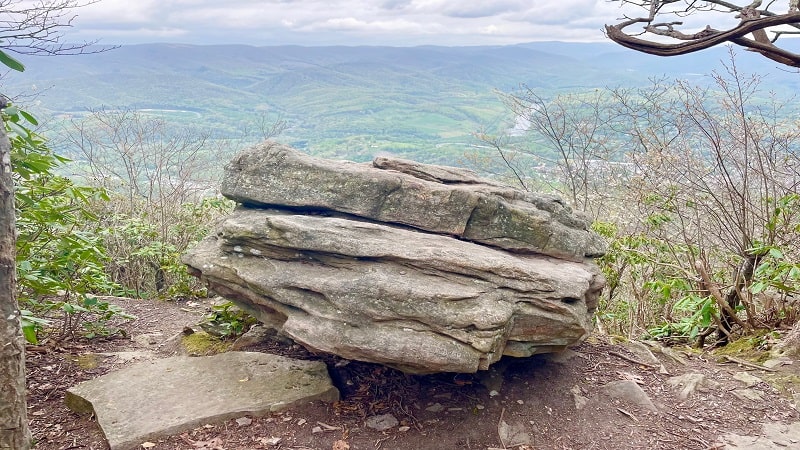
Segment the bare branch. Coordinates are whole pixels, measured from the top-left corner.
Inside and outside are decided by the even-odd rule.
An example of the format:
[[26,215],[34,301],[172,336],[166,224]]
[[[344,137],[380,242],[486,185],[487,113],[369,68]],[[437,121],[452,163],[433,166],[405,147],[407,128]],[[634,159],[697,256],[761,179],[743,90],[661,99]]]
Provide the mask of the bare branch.
[[[788,11],[782,14],[776,14],[767,10],[756,9],[762,2],[756,1],[746,6],[739,6],[725,1],[713,0],[702,2],[686,1],[686,8],[679,11],[674,9],[668,10],[665,6],[674,4],[678,0],[664,0],[640,1],[622,0],[622,4],[632,4],[648,10],[647,16],[627,19],[615,25],[606,25],[606,33],[609,38],[620,45],[645,53],[661,56],[675,56],[700,51],[724,43],[729,42],[760,53],[766,57],[782,64],[794,67],[800,67],[800,55],[777,46],[775,43],[783,34],[796,33],[783,30],[771,31],[775,35],[771,40],[767,36],[767,30],[774,27],[788,26],[800,29],[800,14],[797,10],[797,0],[791,0]],[[683,16],[712,10],[734,14],[741,21],[736,27],[724,31],[715,29],[709,25],[698,31],[691,33],[683,32],[676,28],[684,24],[680,21],[655,21],[662,16]],[[644,24],[643,32],[629,33],[625,29],[636,24]],[[655,37],[665,37],[682,42],[673,43],[656,41]],[[647,34],[655,36],[652,40],[639,37]],[[750,34],[754,35],[752,39],[746,36]]]
[[34,2],[22,0],[0,0],[0,48],[21,54],[52,55],[61,55],[93,53],[110,49],[115,47],[97,48],[92,46],[98,41],[72,43],[64,42],[64,31],[70,27],[77,16],[75,9],[92,4],[100,0],[41,0]]

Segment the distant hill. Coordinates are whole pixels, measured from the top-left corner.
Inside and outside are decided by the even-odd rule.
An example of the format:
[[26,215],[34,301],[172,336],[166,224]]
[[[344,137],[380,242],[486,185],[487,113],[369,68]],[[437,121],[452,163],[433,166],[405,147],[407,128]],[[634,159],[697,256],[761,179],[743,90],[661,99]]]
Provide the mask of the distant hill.
[[[315,153],[365,159],[380,151],[392,152],[428,161],[450,161],[471,139],[471,133],[482,128],[503,128],[510,118],[495,91],[508,92],[526,84],[543,94],[608,86],[647,84],[648,77],[659,76],[700,79],[728,59],[724,48],[668,59],[639,54],[609,43],[540,42],[510,46],[434,47],[309,47],[293,46],[257,47],[242,45],[199,46],[171,44],[132,45],[101,53],[79,56],[22,58],[28,69],[23,74],[11,73],[0,80],[2,93],[38,93],[33,109],[44,115],[64,117],[98,107],[166,110],[160,113],[175,123],[204,127],[219,136],[236,136],[262,113],[271,120],[282,116],[290,126],[281,140]],[[743,54],[736,59],[741,70],[768,74],[764,85],[779,91],[798,92],[800,77],[757,55]]]

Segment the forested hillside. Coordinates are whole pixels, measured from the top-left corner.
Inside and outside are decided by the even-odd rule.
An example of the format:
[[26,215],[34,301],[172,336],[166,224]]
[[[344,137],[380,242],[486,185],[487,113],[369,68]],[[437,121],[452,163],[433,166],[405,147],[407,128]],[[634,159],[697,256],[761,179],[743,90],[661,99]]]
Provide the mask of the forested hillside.
[[[214,139],[242,139],[248,143],[260,138],[261,125],[283,119],[287,127],[280,139],[315,154],[365,160],[382,151],[408,156],[421,161],[455,163],[462,159],[464,147],[474,143],[470,134],[483,129],[495,133],[515,122],[497,92],[509,93],[526,84],[543,95],[594,88],[645,85],[650,77],[702,79],[728,57],[723,49],[666,60],[628,52],[611,44],[587,44],[550,42],[498,47],[298,47],[200,46],[160,44],[126,46],[102,53],[58,58],[30,57],[25,74],[12,73],[3,78],[4,91],[18,95],[22,104],[30,103],[38,116],[57,118],[44,121],[54,128],[98,108],[143,110],[163,118],[172,125],[202,129]],[[769,74],[764,85],[789,93],[799,86],[796,78],[751,54],[738,55],[742,65]],[[62,150],[75,157],[72,148]]]

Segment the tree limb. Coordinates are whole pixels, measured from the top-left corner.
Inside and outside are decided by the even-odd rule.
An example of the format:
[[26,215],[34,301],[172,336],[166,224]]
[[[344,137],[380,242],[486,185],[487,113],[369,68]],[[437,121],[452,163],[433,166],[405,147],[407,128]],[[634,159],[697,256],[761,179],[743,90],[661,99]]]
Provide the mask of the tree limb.
[[[686,34],[674,29],[683,22],[672,22],[654,23],[658,8],[651,8],[649,17],[629,19],[616,25],[605,25],[606,35],[615,42],[623,46],[645,53],[660,56],[673,56],[691,53],[709,48],[726,42],[730,42],[760,53],[766,57],[782,64],[794,67],[800,67],[800,55],[778,47],[766,35],[767,28],[783,25],[789,25],[797,27],[800,22],[800,15],[795,8],[786,14],[776,14],[747,7],[741,8],[725,2],[712,2],[718,5],[723,4],[734,12],[739,11],[740,24],[733,29],[721,31],[708,26],[703,30],[693,34]],[[628,34],[624,29],[638,23],[643,23],[645,32],[687,42],[671,43],[663,43],[645,39]],[[752,33],[756,39],[744,37]],[[653,6],[665,2],[652,2]]]
[[710,292],[712,297],[720,308],[729,314],[730,318],[738,325],[747,330],[749,329],[748,325],[740,319],[738,317],[721,292],[714,281],[710,277],[708,274],[704,264],[700,261],[695,261],[695,268],[703,281],[708,292]]

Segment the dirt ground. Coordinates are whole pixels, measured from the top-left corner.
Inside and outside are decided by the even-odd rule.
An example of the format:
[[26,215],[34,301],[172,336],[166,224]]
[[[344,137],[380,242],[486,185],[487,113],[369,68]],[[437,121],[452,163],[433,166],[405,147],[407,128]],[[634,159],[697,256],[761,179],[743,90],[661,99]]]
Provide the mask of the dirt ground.
[[[298,346],[271,342],[246,349],[325,361],[343,398],[335,404],[313,404],[265,417],[246,416],[220,423],[213,423],[153,442],[143,443],[142,448],[179,450],[310,449],[356,450],[367,449],[586,449],[716,449],[719,436],[730,433],[756,434],[762,422],[797,422],[798,415],[791,402],[792,394],[800,391],[800,362],[779,367],[775,373],[724,361],[713,354],[680,351],[682,362],[655,352],[667,373],[652,364],[642,363],[641,357],[622,345],[611,345],[608,338],[595,336],[565,354],[503,360],[483,374],[442,374],[430,376],[409,376],[385,367],[311,354]],[[149,351],[163,340],[180,332],[187,325],[196,324],[206,309],[205,305],[119,299],[118,304],[139,318],[123,325],[129,337],[87,342],[79,341],[65,343],[56,348],[49,346],[30,347],[27,354],[29,418],[38,450],[108,449],[94,418],[73,413],[64,406],[65,389],[127,364],[121,357],[96,354],[134,350]],[[689,372],[703,374],[721,384],[682,401],[666,379]],[[636,381],[656,406],[657,411],[604,394],[603,385],[616,380]],[[766,380],[751,387],[762,399],[740,399],[733,392],[743,386],[733,375],[744,371]],[[382,432],[365,425],[372,416],[390,414],[400,423]]]

